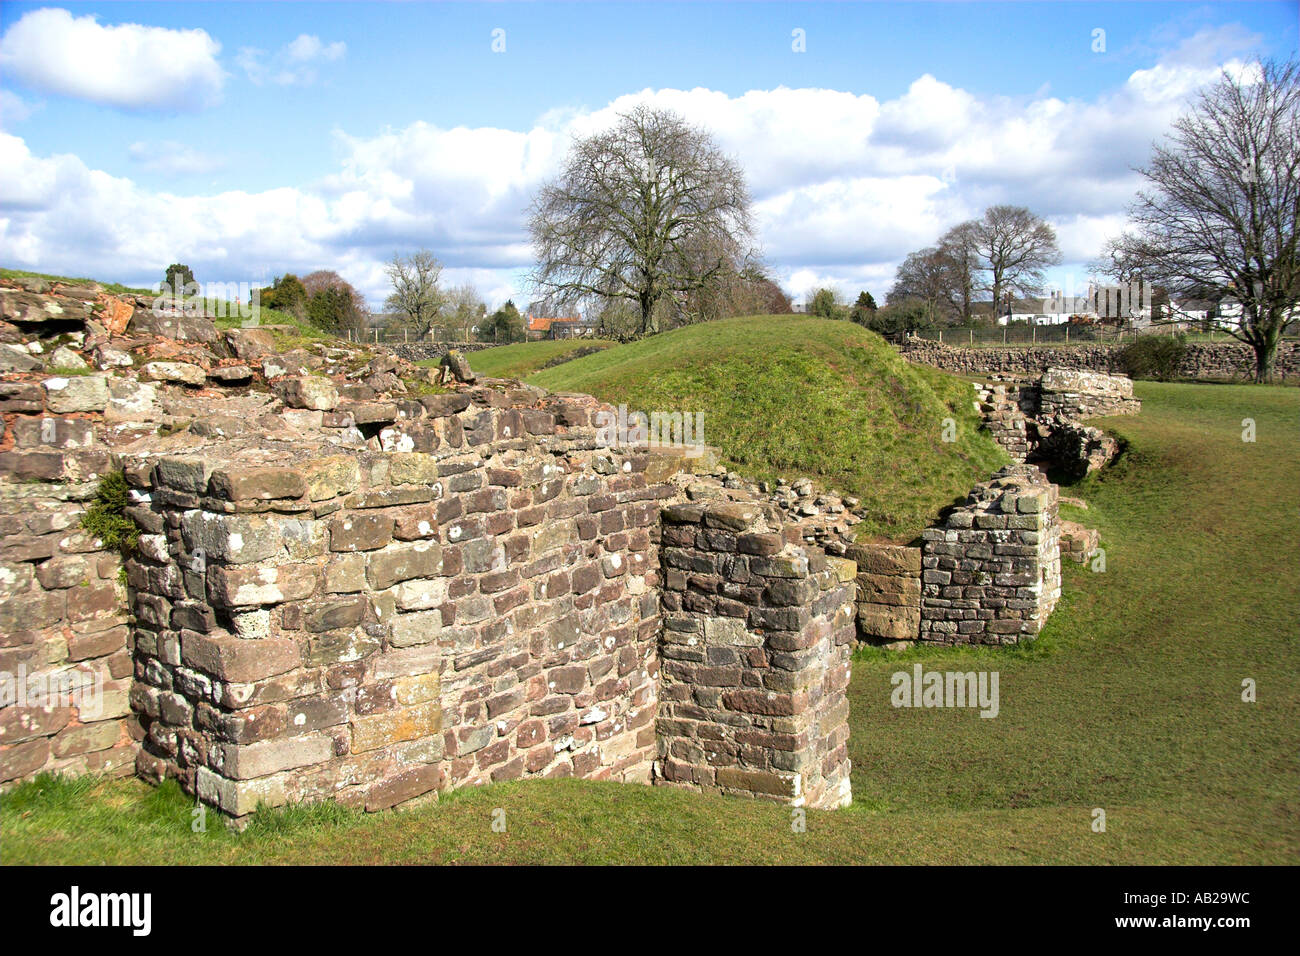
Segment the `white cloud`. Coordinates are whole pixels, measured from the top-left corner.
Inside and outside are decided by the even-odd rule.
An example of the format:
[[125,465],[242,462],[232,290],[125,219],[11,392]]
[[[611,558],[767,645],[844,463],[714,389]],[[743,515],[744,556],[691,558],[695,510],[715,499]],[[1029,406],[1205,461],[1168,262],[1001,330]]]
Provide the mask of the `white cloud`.
[[224,168],[225,162],[222,158],[200,151],[180,142],[168,140],[159,142],[134,142],[127,148],[128,157],[143,169],[167,176],[206,174]]
[[130,110],[184,111],[202,109],[219,99],[225,76],[217,60],[221,45],[202,29],[176,30],[128,23],[111,26],[99,23],[96,14],[76,17],[64,9],[46,8],[26,13],[0,37],[0,69],[30,89]]
[[306,86],[315,82],[318,77],[318,64],[341,60],[346,55],[346,44],[341,41],[324,44],[316,35],[302,34],[269,57],[264,50],[252,47],[241,48],[236,58],[237,64],[244,70],[250,81],[257,85],[265,84]]
[[[251,194],[165,195],[85,167],[75,156],[32,157],[21,138],[0,135],[0,237],[22,265],[124,279],[147,277],[170,261],[187,261],[210,279],[269,279],[274,272],[333,267],[379,304],[386,294],[382,263],[395,252],[428,246],[444,261],[449,281],[473,280],[495,305],[510,295],[523,305],[530,296],[519,280],[531,264],[525,210],[538,185],[557,171],[572,138],[607,126],[638,101],[673,108],[710,133],[743,166],[754,194],[756,221],[769,264],[792,293],[830,284],[849,297],[865,287],[882,299],[896,264],[909,251],[933,243],[944,230],[999,201],[1028,206],[1056,225],[1068,273],[1079,272],[1118,229],[1140,180],[1133,172],[1197,86],[1218,72],[1199,63],[1163,61],[1133,73],[1120,88],[1091,100],[1064,100],[1043,91],[1021,98],[978,96],[925,74],[892,101],[834,90],[780,88],[734,96],[707,89],[640,91],[591,112],[549,112],[526,130],[437,126],[422,122],[367,138],[337,132],[338,171],[314,183]],[[193,172],[206,158],[162,145],[156,163],[175,172]],[[284,48],[284,63],[294,54],[319,63],[328,47],[309,36]]]
[[0,89],[0,128],[5,128],[21,122],[30,117],[41,106],[38,104],[30,104],[18,95],[7,89]]

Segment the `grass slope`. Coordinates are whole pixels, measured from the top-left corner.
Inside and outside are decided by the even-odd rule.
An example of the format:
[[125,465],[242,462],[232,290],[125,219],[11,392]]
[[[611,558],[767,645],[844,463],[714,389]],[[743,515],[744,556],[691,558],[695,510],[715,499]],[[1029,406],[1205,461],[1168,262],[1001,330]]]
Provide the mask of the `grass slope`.
[[[477,374],[488,377],[521,379],[549,366],[560,364],[586,352],[611,348],[617,343],[600,339],[567,339],[519,343],[467,353],[472,368]],[[434,359],[416,364],[436,366],[440,360]]]
[[[728,466],[753,479],[812,477],[823,485],[861,498],[867,511],[861,534],[903,540],[916,536],[942,508],[960,497],[1006,458],[987,434],[980,432],[970,387],[956,378],[903,361],[882,338],[852,323],[802,317],[777,316],[725,320],[688,327],[610,349],[532,375],[530,381],[554,390],[587,392],[635,411],[703,413],[703,441],[719,447]],[[944,442],[944,419],[954,420],[956,441]]]
[[[1142,415],[1107,423],[1130,444],[1121,465],[1074,488],[1092,507],[1081,516],[1102,530],[1106,571],[1067,567],[1062,603],[1037,643],[1026,649],[859,652],[850,685],[854,807],[834,813],[810,812],[806,834],[793,832],[788,808],[671,790],[567,780],[496,785],[454,793],[433,806],[367,816],[327,805],[267,812],[242,835],[230,832],[209,815],[207,833],[191,832],[193,804],[174,785],[155,790],[137,781],[46,781],[25,785],[0,799],[0,863],[598,863],[1110,863],[1135,864],[1294,863],[1300,850],[1300,762],[1294,739],[1300,720],[1300,660],[1294,652],[1300,609],[1300,513],[1278,497],[1300,485],[1300,389],[1138,383]],[[895,710],[889,706],[890,674],[919,661],[929,670],[997,669],[1002,713],[984,720],[974,710]],[[1258,681],[1258,703],[1241,702],[1241,680]],[[1258,442],[1241,442],[1242,418],[1256,420]],[[1092,832],[1092,809],[1106,809],[1106,833]],[[506,833],[490,828],[497,807],[506,811]]]

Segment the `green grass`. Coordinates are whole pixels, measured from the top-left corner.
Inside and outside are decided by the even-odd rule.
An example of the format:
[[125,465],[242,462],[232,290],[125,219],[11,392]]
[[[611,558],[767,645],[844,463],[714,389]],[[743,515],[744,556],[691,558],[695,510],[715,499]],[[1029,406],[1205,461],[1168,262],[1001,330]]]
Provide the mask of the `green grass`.
[[[1300,851],[1300,759],[1295,744],[1300,718],[1300,659],[1295,652],[1300,606],[1300,516],[1291,497],[1300,482],[1300,390],[1271,387],[1137,383],[1142,415],[1105,423],[1128,443],[1123,460],[1066,492],[1086,499],[1090,510],[1072,513],[1102,531],[1106,572],[1067,566],[1062,601],[1038,642],[1024,649],[858,652],[850,687],[854,806],[841,812],[809,812],[807,833],[792,833],[789,810],[770,804],[655,788],[573,781],[526,782],[466,789],[420,809],[365,815],[325,806],[272,811],[238,835],[208,817],[207,833],[191,832],[193,804],[173,784],[156,790],[138,781],[38,781],[0,799],[0,862],[9,863],[241,864],[246,863],[843,863],[1294,864]],[[1001,714],[991,721],[970,710],[895,710],[889,706],[890,674],[918,660],[928,669],[995,669],[1000,673]],[[1257,680],[1258,703],[1240,701],[1241,680]],[[1092,808],[1106,809],[1106,833],[1091,832]],[[1241,442],[1242,419],[1256,420],[1257,442]],[[495,808],[506,811],[506,833],[490,829]]]
[[[703,442],[719,447],[727,466],[752,479],[811,477],[822,486],[861,498],[866,513],[861,534],[904,541],[917,535],[936,515],[1007,459],[980,426],[969,385],[949,375],[905,362],[885,340],[853,323],[784,316],[734,319],[693,326],[616,347],[529,376],[529,381],[553,390],[587,392],[614,404],[625,403],[630,411],[703,413]],[[953,419],[955,441],[945,441],[944,419]]]
[[[519,343],[465,353],[475,373],[486,377],[521,379],[548,366],[562,363],[591,350],[605,350],[617,344],[608,340],[583,338],[577,339],[549,340]],[[432,359],[416,363],[432,367],[439,363],[441,359]]]
[[21,278],[35,278],[76,286],[87,287],[98,284],[105,292],[115,295],[125,294],[144,295],[153,295],[152,290],[141,288],[125,286],[119,283],[103,283],[93,279],[81,277],[69,277],[16,269],[0,268],[0,278],[12,279]]

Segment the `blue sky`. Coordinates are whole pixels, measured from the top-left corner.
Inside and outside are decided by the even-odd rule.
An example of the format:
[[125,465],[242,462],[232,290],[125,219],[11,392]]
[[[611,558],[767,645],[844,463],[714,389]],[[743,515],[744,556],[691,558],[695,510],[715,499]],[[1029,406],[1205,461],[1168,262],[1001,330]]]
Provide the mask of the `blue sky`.
[[[771,268],[792,293],[830,282],[850,296],[863,286],[882,298],[898,259],[993,201],[1027,204],[1056,224],[1067,258],[1053,284],[1083,281],[1084,262],[1122,221],[1124,204],[1137,184],[1131,170],[1191,95],[1221,67],[1295,54],[1298,3],[498,4],[318,4],[6,3],[0,10],[0,258],[5,264],[149,283],[165,263],[182,258],[203,277],[230,281],[335,267],[379,303],[384,258],[425,244],[444,259],[450,281],[474,281],[489,299],[522,298],[529,258],[522,214],[530,194],[557,165],[571,136],[599,127],[639,97],[672,106],[711,131],[745,166],[758,204],[761,237]],[[795,29],[805,31],[806,52],[791,49]],[[505,52],[493,52],[493,30],[504,30]]]

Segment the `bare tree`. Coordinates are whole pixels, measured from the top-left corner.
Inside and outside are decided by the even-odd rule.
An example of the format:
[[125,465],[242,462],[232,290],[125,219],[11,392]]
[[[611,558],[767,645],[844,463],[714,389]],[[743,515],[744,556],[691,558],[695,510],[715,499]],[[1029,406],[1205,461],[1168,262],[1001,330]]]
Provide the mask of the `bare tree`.
[[448,289],[443,298],[439,313],[441,322],[462,335],[465,342],[473,341],[472,330],[487,317],[487,308],[483,298],[472,283],[465,283]]
[[963,322],[968,322],[972,317],[972,305],[977,275],[980,269],[980,258],[977,248],[977,222],[967,221],[952,228],[940,239],[938,247],[946,261],[948,269],[948,281],[945,296],[949,305]]
[[915,301],[923,303],[927,321],[932,325],[940,314],[949,319],[956,311],[952,306],[958,285],[953,263],[942,248],[931,246],[908,254],[896,271],[895,281],[886,297],[886,303],[896,305],[906,301]]
[[1026,208],[1006,205],[997,205],[988,208],[980,219],[974,221],[972,227],[973,250],[979,261],[981,271],[987,274],[983,288],[991,293],[995,315],[999,309],[1003,293],[1025,296],[1039,293],[1045,280],[1044,269],[1060,261],[1061,257],[1053,228]]
[[1287,64],[1265,63],[1236,78],[1224,72],[1216,83],[1201,93],[1191,110],[1176,121],[1164,145],[1155,145],[1149,167],[1140,171],[1149,184],[1128,212],[1137,230],[1115,240],[1114,252],[1127,265],[1166,287],[1171,293],[1235,299],[1241,305],[1241,317],[1228,332],[1254,350],[1256,381],[1271,379],[1279,340],[1300,314],[1300,269],[1297,258],[1297,219],[1300,212],[1300,64],[1293,60]]
[[394,291],[386,301],[386,309],[405,316],[405,321],[422,338],[426,336],[437,320],[442,309],[444,298],[438,284],[443,267],[428,250],[420,250],[406,257],[395,254],[385,269]]
[[640,106],[621,116],[616,128],[576,142],[558,179],[542,188],[531,209],[530,230],[539,261],[533,281],[545,295],[573,300],[592,296],[627,300],[638,307],[640,334],[649,333],[656,307],[666,295],[698,291],[729,266],[724,255],[701,261],[700,250],[748,245],[753,237],[749,195],[741,168],[718,149],[706,133],[690,126],[674,112]]

